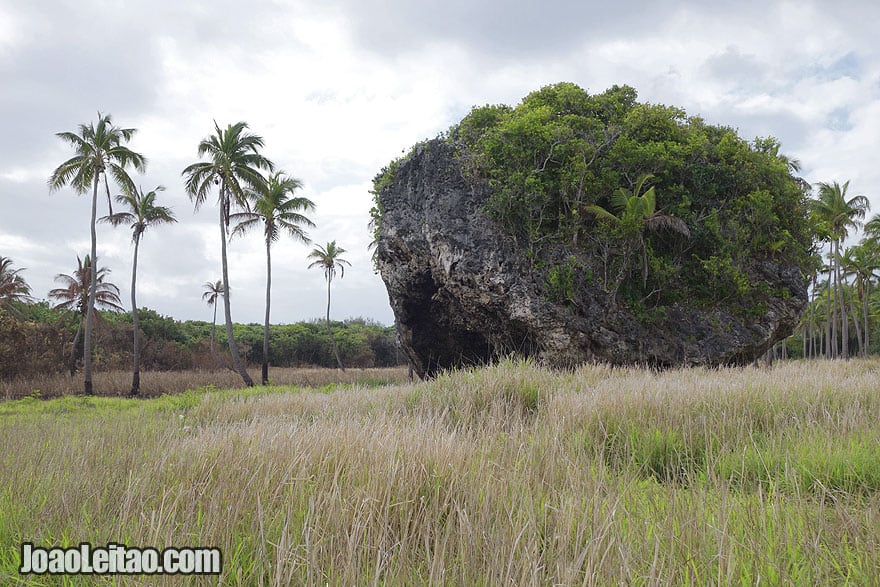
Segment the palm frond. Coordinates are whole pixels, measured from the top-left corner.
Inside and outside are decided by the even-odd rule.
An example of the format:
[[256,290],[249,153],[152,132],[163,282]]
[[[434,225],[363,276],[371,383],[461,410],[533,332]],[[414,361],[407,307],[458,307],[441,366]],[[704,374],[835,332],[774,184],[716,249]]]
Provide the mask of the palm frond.
[[59,165],[53,172],[48,181],[50,191],[54,191],[60,189],[69,184],[81,193],[85,192],[91,184],[93,175],[93,169],[88,158],[81,155],[77,155]]
[[607,221],[615,224],[620,222],[620,219],[612,213],[598,205],[589,205],[584,207],[584,211],[595,216],[597,219]]
[[97,222],[108,223],[115,227],[123,224],[134,223],[136,222],[136,217],[132,214],[128,212],[119,212],[99,218]]
[[238,212],[230,215],[230,222],[236,225],[229,234],[230,240],[236,236],[242,236],[250,230],[259,226],[261,222],[261,216],[253,212]]
[[648,181],[654,177],[653,174],[645,173],[638,178],[632,195],[637,196],[643,195],[644,184]]
[[623,188],[619,188],[613,192],[609,197],[609,202],[611,209],[618,214],[622,211],[627,209],[631,205],[630,202],[633,197],[631,193]]
[[686,237],[690,238],[690,232],[685,222],[679,218],[668,214],[662,213],[656,213],[645,219],[645,227],[652,231],[663,230],[670,230],[678,233]]

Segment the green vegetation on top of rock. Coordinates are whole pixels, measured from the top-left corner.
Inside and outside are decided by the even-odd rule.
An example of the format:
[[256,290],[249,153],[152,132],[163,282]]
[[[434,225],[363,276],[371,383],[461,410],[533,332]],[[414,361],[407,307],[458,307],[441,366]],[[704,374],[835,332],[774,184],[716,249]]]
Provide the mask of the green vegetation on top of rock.
[[[455,146],[472,180],[486,182],[491,194],[485,204],[485,212],[526,250],[538,269],[550,259],[576,256],[600,278],[604,291],[614,300],[619,290],[625,301],[657,307],[686,297],[691,303],[714,306],[735,294],[757,304],[765,294],[751,268],[755,260],[806,267],[814,250],[809,214],[809,184],[797,176],[798,164],[780,153],[780,144],[772,137],[746,142],[731,128],[712,125],[675,107],[638,103],[635,89],[619,85],[593,96],[571,82],[544,87],[526,96],[518,106],[492,105],[476,107],[447,133],[446,140]],[[615,196],[622,192],[635,199],[651,191],[651,211],[615,205]],[[391,162],[374,180],[374,194],[390,184],[400,161]],[[378,225],[381,208],[374,208],[374,226]],[[554,254],[562,246],[567,254]]]
[[[487,182],[491,192],[484,209],[526,251],[536,264],[561,255],[550,253],[561,249],[580,258],[598,276],[609,298],[656,307],[678,300],[713,306],[734,294],[748,298],[753,304],[772,292],[764,292],[752,269],[755,261],[805,267],[814,249],[808,216],[809,184],[794,175],[798,164],[779,153],[780,145],[774,138],[757,138],[749,144],[732,129],[708,124],[676,107],[639,103],[634,88],[620,85],[594,96],[572,83],[559,83],[531,93],[515,108],[502,105],[476,107],[447,134],[474,180]],[[650,211],[636,200],[651,193]],[[630,198],[629,206],[618,197],[622,192]]]

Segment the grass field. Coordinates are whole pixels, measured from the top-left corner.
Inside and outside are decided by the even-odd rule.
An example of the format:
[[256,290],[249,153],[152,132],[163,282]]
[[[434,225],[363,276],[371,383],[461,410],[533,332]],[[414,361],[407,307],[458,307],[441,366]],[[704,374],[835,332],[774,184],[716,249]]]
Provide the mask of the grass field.
[[[19,544],[62,545],[122,543],[131,546],[218,546],[224,551],[222,585],[614,585],[872,585],[880,576],[880,363],[874,361],[778,363],[771,369],[679,370],[664,372],[589,366],[570,373],[554,373],[528,363],[505,362],[491,368],[447,374],[427,383],[374,386],[351,383],[314,390],[286,387],[191,392],[145,400],[70,397],[47,401],[28,398],[0,404],[0,584],[54,584],[46,578],[18,576]],[[218,578],[116,577],[110,584],[216,584]],[[66,578],[66,585],[93,585],[96,577]]]
[[[406,367],[392,368],[347,369],[344,373],[334,369],[312,368],[270,368],[270,381],[271,385],[306,387],[312,388],[338,384],[358,384],[371,387],[379,384],[402,383],[408,381],[408,371]],[[241,377],[231,369],[151,372],[141,372],[140,396],[145,397],[156,397],[166,394],[175,394],[198,389],[235,389],[244,387]],[[63,374],[51,374],[5,380],[0,380],[0,399],[16,399],[31,397],[43,399],[83,393],[83,377],[81,373],[74,377]],[[99,396],[122,397],[128,396],[132,376],[130,371],[98,372],[93,375],[94,393]],[[260,382],[260,372],[259,368],[248,371],[254,381]]]

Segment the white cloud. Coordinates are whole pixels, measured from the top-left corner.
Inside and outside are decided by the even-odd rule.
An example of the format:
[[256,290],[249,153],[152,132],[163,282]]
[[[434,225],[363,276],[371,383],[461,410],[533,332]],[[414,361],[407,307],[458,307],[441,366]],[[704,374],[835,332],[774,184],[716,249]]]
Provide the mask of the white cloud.
[[[880,209],[880,172],[875,162],[876,129],[880,127],[880,61],[874,29],[880,10],[876,2],[745,1],[645,3],[628,0],[603,4],[550,0],[540,6],[520,0],[509,2],[452,0],[306,3],[300,0],[242,3],[223,0],[182,2],[134,0],[118,6],[86,0],[76,4],[0,1],[0,110],[9,138],[0,145],[0,254],[14,258],[38,296],[49,290],[54,274],[73,270],[76,255],[88,251],[89,197],[76,197],[68,188],[50,196],[45,182],[52,169],[71,154],[53,135],[92,119],[98,110],[113,113],[115,122],[140,129],[131,145],[150,159],[147,175],[135,179],[147,189],[164,184],[163,202],[172,206],[181,223],[147,233],[140,258],[139,303],[179,318],[207,319],[210,311],[201,300],[202,284],[220,277],[218,211],[211,200],[197,213],[183,190],[181,169],[197,160],[196,144],[212,132],[214,120],[223,125],[245,119],[266,141],[266,155],[305,183],[302,193],[316,202],[314,243],[337,239],[353,265],[333,287],[335,317],[364,315],[386,322],[393,320],[381,280],[373,273],[367,246],[371,179],[389,160],[458,121],[472,105],[518,102],[527,92],[557,81],[572,81],[594,93],[623,82],[637,88],[641,100],[679,106],[714,123],[737,127],[745,137],[773,135],[781,140],[784,150],[800,160],[809,181],[852,179],[854,193],[866,193]],[[283,240],[273,249],[273,321],[287,322],[323,316],[326,291],[321,272],[306,269],[309,247]],[[262,321],[265,251],[256,232],[229,245],[235,320]],[[127,299],[131,249],[129,234],[103,225],[99,230],[99,251]]]

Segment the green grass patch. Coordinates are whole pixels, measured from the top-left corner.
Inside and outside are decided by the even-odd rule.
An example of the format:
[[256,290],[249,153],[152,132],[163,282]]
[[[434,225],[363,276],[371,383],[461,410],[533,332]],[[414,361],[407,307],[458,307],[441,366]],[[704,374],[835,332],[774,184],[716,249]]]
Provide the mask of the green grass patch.
[[[634,584],[871,584],[880,574],[880,404],[875,390],[879,364],[866,361],[782,364],[770,370],[684,370],[661,373],[596,366],[558,374],[532,364],[509,361],[492,367],[449,373],[427,383],[369,388],[359,383],[310,390],[291,386],[228,391],[209,388],[146,400],[103,398],[24,399],[0,405],[0,584],[94,584],[93,578],[18,577],[19,545],[27,540],[41,545],[116,542],[133,546],[210,545],[224,552],[223,584],[452,584],[457,585]],[[180,584],[180,577],[139,577],[108,584]],[[217,584],[216,577],[183,582],[201,585]]]

